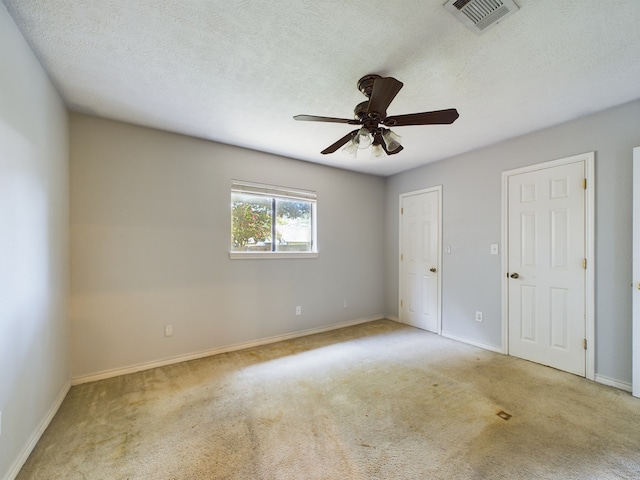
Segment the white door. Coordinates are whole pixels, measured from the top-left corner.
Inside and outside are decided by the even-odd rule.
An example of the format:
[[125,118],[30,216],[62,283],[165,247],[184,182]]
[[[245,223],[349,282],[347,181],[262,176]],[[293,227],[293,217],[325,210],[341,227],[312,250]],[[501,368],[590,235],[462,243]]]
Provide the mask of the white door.
[[633,355],[632,368],[633,372],[632,385],[632,392],[634,396],[640,397],[640,147],[635,147],[633,153],[633,258],[632,289],[633,287],[632,312],[633,320],[632,324],[633,332]]
[[581,161],[508,176],[508,183],[508,348],[510,354],[583,376],[586,371],[586,230],[585,162]]
[[433,189],[401,195],[400,290],[400,321],[432,332],[440,333],[439,276],[441,204],[441,187]]

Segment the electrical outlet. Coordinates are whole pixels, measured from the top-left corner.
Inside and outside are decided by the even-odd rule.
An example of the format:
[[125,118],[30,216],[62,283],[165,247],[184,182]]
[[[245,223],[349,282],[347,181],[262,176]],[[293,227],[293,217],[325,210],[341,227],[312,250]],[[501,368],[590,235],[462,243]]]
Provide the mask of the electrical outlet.
[[475,314],[475,320],[479,322],[482,322],[483,320],[483,316],[482,312],[478,311],[476,311]]
[[497,244],[491,244],[490,249],[490,253],[493,255],[498,255],[499,253],[499,245]]
[[169,337],[173,335],[173,326],[170,324],[164,326],[164,333],[165,337]]
[[347,299],[343,300],[342,308],[344,309],[348,308],[347,300],[345,300]]
[[302,311],[301,308],[301,306],[296,306],[296,316],[300,316]]

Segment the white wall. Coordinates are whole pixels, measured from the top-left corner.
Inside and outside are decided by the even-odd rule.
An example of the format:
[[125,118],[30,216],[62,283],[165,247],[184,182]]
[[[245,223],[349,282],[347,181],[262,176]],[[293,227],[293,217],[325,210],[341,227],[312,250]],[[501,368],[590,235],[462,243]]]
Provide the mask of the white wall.
[[[384,315],[384,179],[354,173],[84,115],[71,114],[71,261],[72,377],[78,379],[245,342],[377,316]],[[314,190],[318,193],[318,242],[320,254],[318,259],[230,260],[230,180],[236,179]],[[164,338],[163,325],[172,323],[175,335]],[[295,305],[302,306],[302,316],[295,316]],[[343,300],[347,300],[348,308],[342,309]]]
[[4,7],[0,2],[0,366],[0,410],[2,414],[2,434],[0,438],[0,479],[12,477],[24,460],[34,442],[68,389],[69,381],[67,306],[68,284],[68,155],[67,114],[62,102]]
[[[490,255],[490,243],[501,243],[501,173],[507,170],[592,151],[596,152],[595,171],[596,183],[596,374],[624,383],[631,383],[631,248],[632,148],[640,144],[640,100],[583,118],[393,176],[387,179],[386,206],[387,215],[386,240],[386,309],[389,314],[398,315],[398,194],[436,185],[443,185],[443,245],[452,245],[452,254],[443,254],[442,319],[444,332],[469,339],[490,346],[501,347],[501,271],[500,256]],[[482,323],[473,321],[476,310],[484,313]]]

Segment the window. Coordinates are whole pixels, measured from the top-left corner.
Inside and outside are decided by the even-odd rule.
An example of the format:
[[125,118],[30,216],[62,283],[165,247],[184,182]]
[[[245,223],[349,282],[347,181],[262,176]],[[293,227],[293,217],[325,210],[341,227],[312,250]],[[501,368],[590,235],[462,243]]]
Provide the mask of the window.
[[231,189],[231,258],[246,258],[257,257],[266,258],[317,257],[316,236],[316,192],[238,181],[233,181]]

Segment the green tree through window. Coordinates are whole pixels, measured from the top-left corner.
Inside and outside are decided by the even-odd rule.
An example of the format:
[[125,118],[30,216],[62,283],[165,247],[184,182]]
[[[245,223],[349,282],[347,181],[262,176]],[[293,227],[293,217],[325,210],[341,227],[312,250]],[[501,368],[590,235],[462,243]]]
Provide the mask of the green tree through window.
[[[315,193],[295,191],[274,187],[233,182],[231,196],[232,230],[231,252],[315,252]],[[298,197],[305,196],[309,198],[297,198],[292,192],[296,193]]]
[[264,243],[271,240],[272,228],[272,214],[271,201],[262,197],[245,195],[235,193],[232,205],[232,230],[233,246],[242,250],[251,243],[255,244]]

